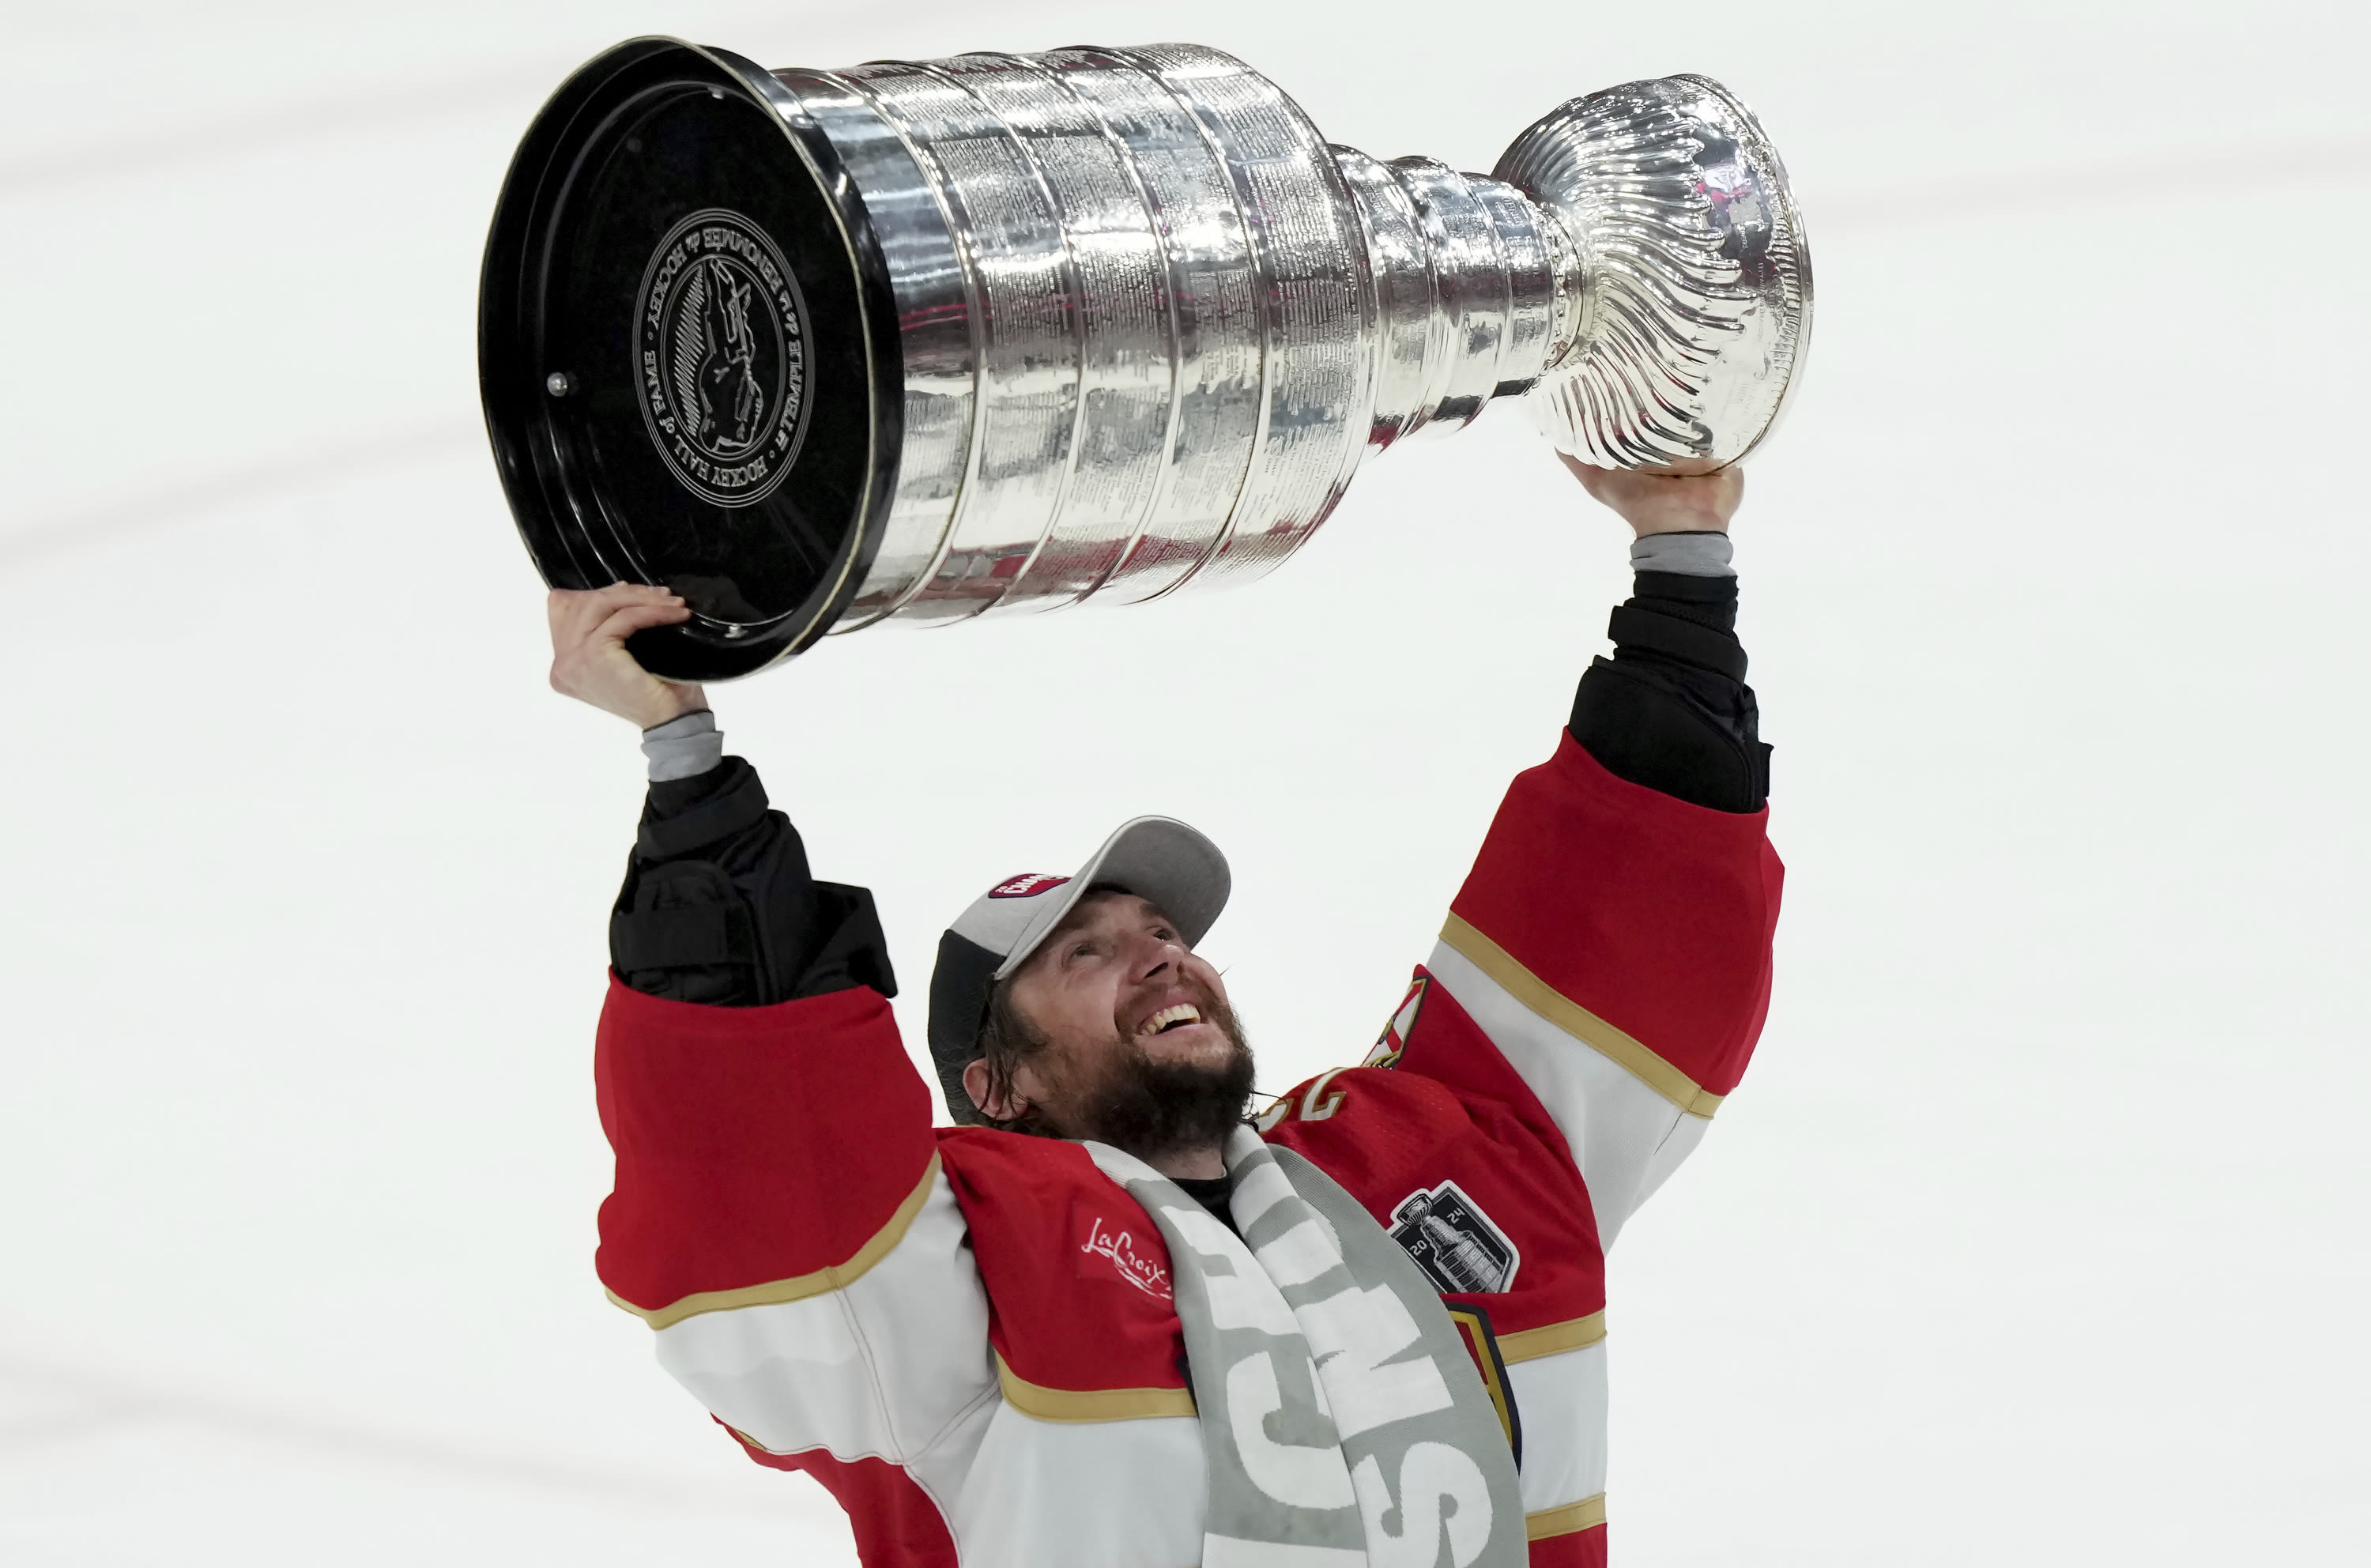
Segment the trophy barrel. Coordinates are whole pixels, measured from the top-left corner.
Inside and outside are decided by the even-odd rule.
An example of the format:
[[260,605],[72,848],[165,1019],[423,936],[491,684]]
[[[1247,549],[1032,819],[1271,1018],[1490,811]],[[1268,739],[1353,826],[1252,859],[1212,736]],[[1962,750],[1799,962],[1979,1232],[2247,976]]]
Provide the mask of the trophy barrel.
[[945,265],[892,264],[901,321],[943,320],[951,330],[931,354],[906,353],[907,444],[890,535],[837,630],[895,619],[927,624],[1057,608],[1089,598],[1116,605],[1266,572],[1290,555],[1332,511],[1363,449],[1369,315],[1359,222],[1323,139],[1291,98],[1239,60],[1191,44],[881,62],[833,72],[782,70],[777,79],[832,132],[880,126],[909,152],[931,202],[914,206],[900,242],[944,251]]

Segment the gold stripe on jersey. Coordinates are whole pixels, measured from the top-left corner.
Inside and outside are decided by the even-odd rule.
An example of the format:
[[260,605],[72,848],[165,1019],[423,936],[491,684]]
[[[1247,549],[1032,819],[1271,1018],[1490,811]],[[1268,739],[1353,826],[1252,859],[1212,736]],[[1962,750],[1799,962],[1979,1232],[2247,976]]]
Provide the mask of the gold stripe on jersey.
[[1015,1375],[1000,1354],[995,1357],[999,1380],[1004,1401],[1024,1414],[1041,1421],[1062,1423],[1097,1423],[1162,1417],[1193,1416],[1197,1412],[1190,1389],[1145,1388],[1091,1390],[1061,1390],[1032,1383]]
[[1584,1317],[1530,1330],[1497,1335],[1497,1343],[1502,1360],[1509,1365],[1588,1347],[1604,1340],[1606,1332],[1603,1310]]
[[608,1291],[611,1302],[644,1320],[653,1330],[663,1330],[693,1316],[710,1312],[792,1302],[846,1288],[887,1255],[903,1238],[929,1197],[941,1168],[940,1157],[933,1152],[919,1181],[884,1226],[844,1262],[798,1276],[728,1290],[689,1294],[659,1309],[643,1309]]
[[1571,1504],[1525,1515],[1526,1539],[1532,1541],[1590,1529],[1606,1523],[1605,1495],[1600,1494]]
[[1632,1036],[1555,990],[1480,930],[1452,913],[1442,928],[1441,940],[1534,1014],[1611,1059],[1687,1113],[1710,1119],[1725,1097],[1708,1093],[1679,1068]]

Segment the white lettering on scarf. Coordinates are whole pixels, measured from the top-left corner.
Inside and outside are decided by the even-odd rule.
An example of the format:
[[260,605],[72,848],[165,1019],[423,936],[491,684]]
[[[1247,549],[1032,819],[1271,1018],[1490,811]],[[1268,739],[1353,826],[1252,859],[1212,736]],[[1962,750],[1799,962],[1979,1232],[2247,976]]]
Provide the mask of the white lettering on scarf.
[[1400,1531],[1386,1531],[1383,1517],[1394,1505],[1375,1456],[1363,1458],[1352,1477],[1364,1523],[1371,1568],[1434,1568],[1442,1526],[1446,1523],[1453,1568],[1464,1568],[1481,1553],[1491,1533],[1493,1512],[1486,1481],[1472,1458],[1456,1447],[1435,1442],[1418,1442],[1406,1449],[1399,1474]]
[[1267,1435],[1265,1420],[1284,1407],[1272,1359],[1264,1350],[1232,1366],[1226,1378],[1228,1414],[1245,1474],[1268,1495],[1291,1506],[1322,1509],[1347,1507],[1357,1502],[1337,1446],[1320,1447],[1278,1443]]
[[1255,1166],[1239,1179],[1230,1196],[1230,1206],[1238,1225],[1248,1231],[1277,1202],[1296,1196],[1284,1172],[1271,1161]]
[[1343,1262],[1337,1247],[1313,1215],[1258,1249],[1255,1254],[1264,1271],[1279,1288],[1306,1285]]
[[[1278,1335],[1293,1335],[1299,1332],[1291,1309],[1275,1285],[1264,1274],[1219,1274],[1205,1272],[1204,1280],[1213,1322],[1221,1329],[1249,1329]],[[1250,1266],[1249,1255],[1237,1239],[1206,1211],[1164,1205],[1162,1212],[1193,1251],[1202,1256],[1227,1261],[1231,1265]]]
[[1301,1309],[1297,1317],[1323,1375],[1339,1431],[1345,1439],[1396,1420],[1450,1408],[1454,1401],[1436,1363],[1428,1356],[1388,1366],[1382,1363],[1419,1342],[1420,1331],[1405,1306],[1386,1286],[1362,1290],[1354,1287]]

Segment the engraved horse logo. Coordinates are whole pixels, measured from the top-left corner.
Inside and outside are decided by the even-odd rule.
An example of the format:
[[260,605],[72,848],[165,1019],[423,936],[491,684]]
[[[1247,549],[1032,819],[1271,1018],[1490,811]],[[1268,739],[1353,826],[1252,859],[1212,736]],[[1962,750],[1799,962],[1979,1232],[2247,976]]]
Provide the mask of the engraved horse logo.
[[717,453],[736,454],[747,449],[761,435],[768,401],[756,367],[758,342],[751,317],[753,285],[721,258],[707,258],[686,289],[677,317],[674,375],[677,404],[697,440]]

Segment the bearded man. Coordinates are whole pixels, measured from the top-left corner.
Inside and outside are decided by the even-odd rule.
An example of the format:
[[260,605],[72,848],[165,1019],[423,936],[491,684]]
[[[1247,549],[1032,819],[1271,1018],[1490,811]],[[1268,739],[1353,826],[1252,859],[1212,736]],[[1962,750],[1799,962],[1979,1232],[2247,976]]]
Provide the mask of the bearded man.
[[1694,1145],[1744,1068],[1766,1010],[1781,869],[1764,836],[1767,761],[1739,640],[1727,529],[1741,478],[1574,472],[1634,530],[1635,595],[1613,613],[1613,655],[1586,671],[1554,756],[1514,780],[1435,948],[1363,1064],[1323,1073],[1248,1122],[1252,1058],[1219,974],[1195,950],[1229,895],[1227,862],[1203,835],[1162,817],[1127,822],[1073,874],[1010,877],[963,911],[941,941],[930,994],[929,1043],[954,1127],[938,1127],[885,1005],[895,981],[868,894],[812,879],[797,835],[722,741],[701,693],[642,672],[625,639],[688,613],[671,594],[630,586],[551,595],[555,687],[642,726],[652,784],[611,929],[613,974],[596,1053],[600,1113],[618,1160],[596,1263],[614,1300],[656,1330],[658,1357],[758,1464],[813,1474],[846,1507],[865,1564],[1041,1568],[1501,1568],[1605,1562],[1604,1248]]

